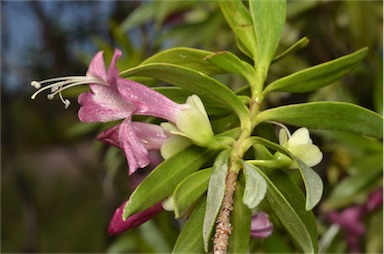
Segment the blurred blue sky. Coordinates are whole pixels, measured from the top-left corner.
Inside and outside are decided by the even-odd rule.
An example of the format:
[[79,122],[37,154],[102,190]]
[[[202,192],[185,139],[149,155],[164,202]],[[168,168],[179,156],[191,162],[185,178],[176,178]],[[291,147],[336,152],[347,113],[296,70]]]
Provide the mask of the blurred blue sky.
[[[107,20],[113,8],[113,1],[12,1],[1,1],[1,84],[5,92],[13,94],[25,91],[31,79],[35,78],[30,68],[33,64],[32,59],[28,59],[29,51],[34,50],[42,50],[42,38],[43,34],[41,21],[32,6],[38,2],[44,16],[51,20],[63,30],[70,34],[76,32],[73,28],[79,26],[79,24],[86,23],[93,19],[97,19],[99,21],[97,25],[101,24]],[[93,54],[95,50],[90,43],[85,43],[79,44],[74,43],[73,48],[73,52],[81,52]],[[91,38],[83,38],[85,42]],[[97,31],[103,29],[102,27],[98,27]],[[105,24],[105,29],[107,29],[107,24]]]

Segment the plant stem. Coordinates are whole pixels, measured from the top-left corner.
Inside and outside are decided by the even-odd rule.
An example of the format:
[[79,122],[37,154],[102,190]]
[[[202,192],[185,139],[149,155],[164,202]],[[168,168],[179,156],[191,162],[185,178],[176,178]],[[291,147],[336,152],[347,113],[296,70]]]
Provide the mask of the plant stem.
[[224,254],[227,252],[229,236],[231,235],[231,223],[230,225],[231,212],[233,209],[233,198],[236,187],[236,182],[238,174],[242,167],[239,162],[243,157],[246,151],[243,145],[243,143],[246,139],[250,137],[255,126],[255,119],[260,107],[261,98],[257,97],[251,101],[249,108],[252,125],[251,129],[247,130],[246,129],[242,130],[238,139],[233,146],[233,150],[229,157],[228,172],[225,184],[226,188],[222,204],[217,218],[216,225],[216,232],[213,241],[213,254]]

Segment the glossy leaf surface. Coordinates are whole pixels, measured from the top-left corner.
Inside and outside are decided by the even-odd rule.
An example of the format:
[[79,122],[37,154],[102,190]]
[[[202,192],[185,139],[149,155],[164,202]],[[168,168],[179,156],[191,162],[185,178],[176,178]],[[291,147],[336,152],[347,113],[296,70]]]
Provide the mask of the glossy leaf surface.
[[186,67],[202,72],[206,74],[218,74],[227,72],[224,69],[205,60],[206,57],[215,53],[213,52],[191,48],[179,47],[177,48],[173,48],[162,51],[152,56],[141,63],[141,65],[144,65],[152,63],[168,63],[182,66]]
[[242,199],[244,195],[244,188],[241,183],[237,182],[236,189],[234,196],[234,201],[233,210],[231,214],[231,221],[232,231],[229,240],[228,253],[248,253],[251,227],[251,223],[252,215],[251,210],[247,206],[243,204]]
[[264,94],[274,91],[285,92],[293,92],[297,93],[313,91],[325,86],[329,85],[336,81],[349,72],[358,65],[367,54],[367,47],[353,53],[336,59],[331,61],[308,68],[277,80],[268,85],[264,91]]
[[257,52],[258,54],[255,60],[257,66],[268,66],[272,60],[278,45],[280,38],[281,33],[285,22],[286,2],[285,0],[258,0],[254,1],[249,1],[250,11],[253,22],[255,34],[257,39]]
[[256,36],[253,25],[252,19],[247,9],[242,1],[237,0],[235,1],[219,1],[220,6],[226,20],[239,41],[240,46],[241,45],[240,49],[244,51],[245,54],[250,55],[251,59],[257,56],[257,49]]
[[310,103],[307,103],[283,106],[265,110],[258,115],[259,121],[264,121],[271,120],[296,126],[317,129],[333,130],[346,131],[362,135],[380,138],[383,138],[383,118],[378,114],[374,112],[357,105],[341,102],[314,102]]
[[205,211],[206,203],[205,197],[198,205],[193,212],[186,223],[183,227],[178,237],[173,250],[172,253],[202,253],[204,249],[203,237],[201,228],[203,227],[203,223]]
[[239,74],[243,76],[250,83],[254,83],[256,77],[256,73],[254,69],[251,65],[246,62],[245,62],[240,59],[235,55],[230,52],[226,51],[222,51],[210,55],[206,57],[206,61],[210,62],[215,65],[229,72]]
[[210,176],[212,172],[211,168],[208,169],[200,170],[192,174],[183,180],[176,188],[173,194],[173,198],[175,210],[176,218],[183,215],[183,212],[190,206],[200,198],[203,194],[207,190]]
[[305,210],[303,204],[305,201],[302,193],[296,184],[292,182],[287,174],[280,170],[276,170],[270,169],[263,171],[259,169],[255,168],[261,174],[264,176],[268,183],[268,190],[266,198],[270,206],[282,224],[292,237],[298,246],[302,249],[303,253],[313,253],[317,252],[317,229],[315,219],[312,212]]

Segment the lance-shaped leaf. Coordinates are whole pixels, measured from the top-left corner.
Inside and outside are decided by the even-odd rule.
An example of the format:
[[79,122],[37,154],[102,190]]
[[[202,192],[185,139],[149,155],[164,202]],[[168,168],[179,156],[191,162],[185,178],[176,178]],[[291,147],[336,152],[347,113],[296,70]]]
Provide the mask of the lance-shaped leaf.
[[367,54],[367,47],[353,53],[336,59],[331,61],[308,68],[277,80],[268,85],[265,89],[263,93],[266,94],[273,91],[286,92],[295,92],[297,93],[313,91],[325,86],[329,85],[336,81],[349,72],[358,65]]
[[306,191],[306,195],[305,210],[311,210],[319,202],[322,196],[323,188],[323,184],[322,180],[317,173],[289,151],[280,145],[260,137],[252,137],[248,139],[249,145],[257,144],[261,144],[274,150],[282,153],[288,156],[297,162],[299,170],[303,179]]
[[191,48],[181,47],[169,49],[160,52],[150,57],[141,63],[141,65],[144,65],[152,63],[168,63],[182,66],[186,67],[202,72],[206,74],[218,74],[225,73],[226,70],[217,65],[215,65],[205,60],[206,57],[215,53],[213,52]]
[[274,108],[261,112],[258,116],[258,122],[271,120],[291,125],[316,129],[335,130],[352,132],[357,134],[380,138],[383,138],[383,117],[374,112],[357,105],[341,102],[313,102],[311,103],[307,103],[283,106]]
[[208,250],[208,242],[210,238],[216,219],[216,218],[221,206],[225,191],[225,182],[228,170],[228,157],[231,150],[226,150],[221,152],[216,159],[212,168],[212,173],[209,182],[207,197],[207,202],[204,220],[203,229],[204,250],[207,252]]
[[304,37],[302,38],[286,50],[277,56],[272,60],[272,63],[275,63],[279,61],[289,55],[304,47],[308,45],[309,41],[310,40],[306,37]]
[[152,206],[156,203],[166,198],[172,194],[176,186],[186,177],[200,168],[206,161],[210,159],[214,152],[193,146],[191,146],[166,160],[153,170],[141,183],[130,196],[129,200],[124,208],[123,218],[125,219],[131,215],[144,210]]
[[245,177],[245,186],[244,195],[242,201],[249,209],[253,209],[254,208],[264,199],[267,189],[267,184],[264,178],[257,171],[253,169],[255,167],[250,167],[248,163],[243,163],[243,170]]
[[204,198],[198,205],[193,212],[184,226],[178,237],[173,249],[172,253],[202,253],[204,249],[203,236],[202,230],[205,211],[206,205],[206,198]]
[[251,17],[247,9],[243,3],[239,0],[233,1],[219,1],[220,6],[224,16],[232,30],[235,33],[241,47],[240,48],[245,54],[250,55],[251,58],[255,58],[257,55],[257,49],[256,36],[253,25]]
[[270,206],[277,217],[297,244],[302,250],[303,253],[316,253],[318,248],[317,241],[317,229],[315,219],[311,211],[307,211],[303,208],[304,196],[296,184],[292,182],[289,176],[281,170],[270,169],[262,171],[255,167],[255,170],[258,170],[260,174],[264,176],[268,183],[268,189],[266,198]]
[[248,253],[249,249],[249,245],[251,226],[251,222],[252,214],[250,209],[242,202],[242,198],[244,195],[244,188],[240,182],[237,182],[236,189],[234,196],[234,201],[233,210],[231,214],[231,221],[232,231],[229,240],[228,249],[228,253]]
[[253,22],[255,34],[257,39],[257,49],[258,55],[255,61],[257,66],[264,66],[267,68],[272,60],[278,45],[283,27],[285,22],[286,8],[286,0],[252,0],[254,1],[249,1],[250,11]]
[[215,65],[229,72],[239,74],[241,75],[251,84],[255,83],[256,75],[257,75],[254,68],[249,64],[247,62],[243,61],[240,59],[235,55],[228,51],[222,51],[210,55],[206,57],[206,61],[210,62]]
[[173,194],[173,199],[175,211],[176,218],[183,216],[184,212],[199,199],[206,191],[208,187],[209,179],[212,172],[212,168],[207,168],[209,169],[200,170],[192,174],[183,180],[176,188]]
[[245,106],[235,94],[233,91],[218,81],[205,74],[192,69],[172,64],[162,63],[156,63],[150,64],[143,65],[121,72],[122,77],[134,76],[134,75],[150,77],[157,79],[182,88],[198,95],[199,96],[209,99],[218,104],[230,109],[237,114],[241,121],[243,126],[249,128],[250,122],[249,124],[248,110]]

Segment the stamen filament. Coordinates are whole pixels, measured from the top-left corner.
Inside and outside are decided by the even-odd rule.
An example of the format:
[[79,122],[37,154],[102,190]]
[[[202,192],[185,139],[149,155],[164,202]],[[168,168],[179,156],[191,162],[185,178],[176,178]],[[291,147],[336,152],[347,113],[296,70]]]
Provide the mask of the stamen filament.
[[[31,97],[31,99],[35,99],[38,94],[46,90],[51,89],[51,93],[47,95],[48,100],[52,100],[56,94],[59,94],[59,98],[63,103],[66,110],[70,104],[70,100],[63,98],[62,92],[66,89],[80,85],[86,84],[95,83],[108,86],[109,85],[105,81],[101,79],[96,77],[78,76],[69,76],[67,77],[61,77],[44,80],[40,82],[38,81],[32,81],[31,84],[34,87],[39,90],[34,93]],[[53,81],[54,83],[41,88],[41,84],[48,83]]]

